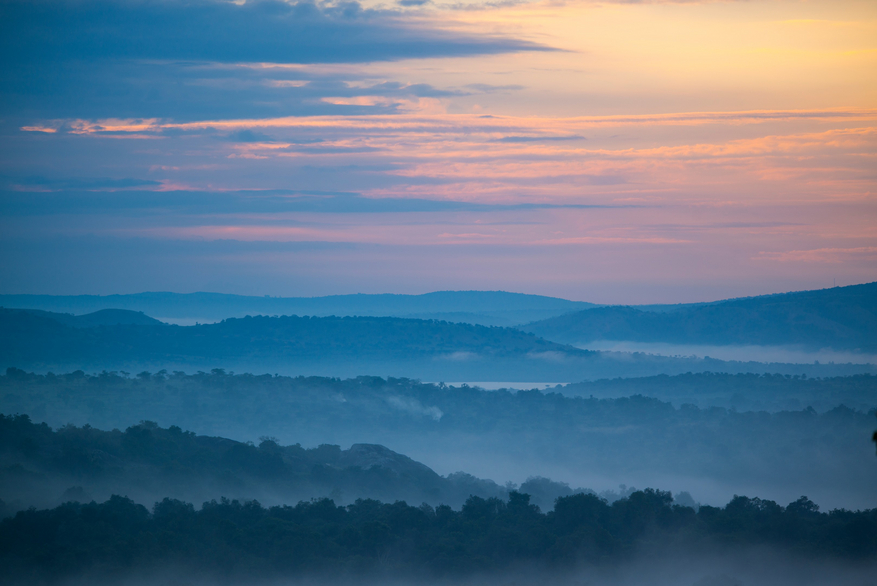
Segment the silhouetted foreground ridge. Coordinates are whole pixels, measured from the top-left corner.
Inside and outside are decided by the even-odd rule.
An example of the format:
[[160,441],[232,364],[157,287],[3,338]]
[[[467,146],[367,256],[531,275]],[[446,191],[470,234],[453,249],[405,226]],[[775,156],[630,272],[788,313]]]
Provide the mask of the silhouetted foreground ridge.
[[0,522],[0,579],[55,582],[78,577],[110,578],[168,567],[200,571],[205,578],[263,578],[324,574],[364,576],[390,572],[394,575],[455,576],[528,564],[546,568],[572,567],[579,562],[618,562],[647,547],[693,548],[763,545],[801,554],[846,559],[873,559],[877,550],[877,510],[818,512],[818,507],[804,497],[784,508],[771,501],[736,497],[724,508],[702,507],[698,510],[672,505],[670,493],[648,489],[609,505],[595,495],[581,494],[559,498],[553,511],[543,515],[527,496],[513,491],[507,499],[470,497],[460,510],[363,500],[342,508],[327,499],[265,509],[257,502],[211,501],[198,510],[188,503],[167,499],[155,505],[152,512],[128,499],[116,496],[101,504],[68,503],[51,510],[27,510]]

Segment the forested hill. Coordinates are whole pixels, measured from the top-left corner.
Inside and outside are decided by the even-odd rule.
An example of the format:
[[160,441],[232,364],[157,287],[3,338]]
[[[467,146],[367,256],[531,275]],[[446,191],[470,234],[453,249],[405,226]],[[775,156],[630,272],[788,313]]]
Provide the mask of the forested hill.
[[0,309],[0,359],[9,365],[62,364],[115,365],[126,363],[187,364],[200,366],[209,364],[314,363],[336,363],[346,360],[384,363],[438,359],[451,363],[477,359],[485,360],[523,359],[540,356],[586,358],[594,353],[543,340],[515,329],[450,323],[442,321],[378,317],[300,317],[296,316],[231,318],[218,323],[183,327],[163,324],[122,324],[85,328],[69,323],[71,316],[26,310]]
[[877,282],[860,285],[730,300],[715,303],[681,307],[677,309],[667,306],[658,311],[638,309],[634,307],[614,306],[589,309],[532,323],[521,328],[550,340],[572,344],[601,340],[721,345],[799,345],[815,349],[826,348],[872,352],[877,350]]
[[871,372],[875,367],[864,365],[779,365],[643,355],[630,356],[587,351],[546,340],[516,329],[440,321],[383,317],[332,317],[262,316],[228,319],[219,323],[182,326],[141,322],[150,318],[138,313],[122,312],[139,320],[85,327],[69,320],[88,320],[90,316],[73,316],[15,309],[0,309],[0,365],[51,371],[77,370],[210,370],[214,368],[268,372],[338,376],[392,375],[431,380],[496,380],[577,381],[595,378],[699,371],[804,373],[819,376]]
[[[563,396],[559,391],[487,391],[467,386],[448,386],[395,378],[359,377],[352,379],[236,374],[220,371],[190,375],[182,373],[141,373],[130,378],[118,373],[39,375],[9,369],[0,379],[0,413],[26,413],[53,426],[90,424],[101,429],[125,429],[142,419],[242,441],[273,435],[282,444],[379,444],[409,456],[444,474],[469,469],[501,483],[537,475],[600,491],[617,487],[617,483],[691,491],[700,502],[718,502],[745,488],[766,498],[786,500],[805,494],[828,506],[873,507],[877,471],[872,438],[877,377],[830,379],[811,387],[838,401],[852,399],[865,404],[860,410],[828,403],[816,410],[799,400],[799,407],[770,413],[671,403],[639,395],[608,399]],[[692,395],[712,393],[711,386],[722,386],[729,395],[751,395],[749,402],[766,401],[760,395],[777,394],[789,401],[800,384],[810,389],[808,380],[772,376],[764,380],[716,376],[685,384]]]
[[307,450],[298,445],[281,446],[275,438],[263,437],[257,445],[219,437],[200,436],[173,425],[166,429],[147,421],[123,430],[103,431],[87,425],[80,427],[69,425],[53,430],[46,424],[35,424],[25,415],[0,417],[0,493],[8,508],[20,509],[32,506],[52,506],[66,500],[103,500],[116,492],[147,504],[168,496],[198,502],[224,497],[258,499],[268,503],[289,503],[331,496],[340,502],[351,502],[359,498],[375,498],[390,502],[402,500],[459,506],[471,495],[504,497],[508,491],[491,481],[478,479],[462,472],[443,477],[422,464],[379,445],[355,444],[343,451],[338,445],[322,445]]
[[106,309],[122,309],[140,312],[163,319],[208,322],[249,315],[370,316],[436,319],[487,325],[517,325],[587,308],[595,304],[545,296],[497,291],[440,291],[419,295],[387,294],[359,294],[304,298],[236,295],[204,292],[185,294],[165,292],[151,292],[123,295],[86,295],[74,296],[32,295],[0,295],[0,306],[15,308],[32,308],[54,312],[80,314]]
[[677,405],[692,404],[701,407],[715,406],[745,411],[776,411],[801,409],[809,405],[822,412],[841,404],[867,412],[877,406],[877,376],[870,375],[824,378],[795,377],[746,373],[705,373],[686,373],[674,376],[661,375],[648,377],[603,379],[570,384],[556,389],[566,395],[604,398],[627,397],[635,395],[654,397]]

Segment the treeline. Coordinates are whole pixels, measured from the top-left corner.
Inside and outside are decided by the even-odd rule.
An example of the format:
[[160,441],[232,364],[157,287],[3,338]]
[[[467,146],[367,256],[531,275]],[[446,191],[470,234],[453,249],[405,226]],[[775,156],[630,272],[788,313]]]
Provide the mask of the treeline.
[[[27,415],[0,416],[0,497],[6,500],[6,513],[32,506],[48,507],[68,499],[87,500],[104,499],[115,493],[131,496],[139,502],[152,502],[165,496],[196,501],[227,496],[283,503],[331,495],[338,501],[351,502],[358,498],[374,498],[387,501],[404,500],[459,506],[471,495],[504,497],[509,492],[492,481],[479,479],[462,472],[443,477],[419,462],[378,445],[356,444],[344,451],[337,445],[322,445],[307,450],[300,445],[280,446],[275,438],[263,437],[258,444],[198,435],[175,426],[164,429],[149,420],[123,430],[102,431],[87,425],[80,427],[68,425],[53,431],[46,423],[34,424]],[[542,479],[533,487],[552,498],[570,488]]]
[[554,511],[543,515],[526,494],[512,492],[507,499],[470,497],[459,511],[446,506],[432,507],[362,500],[342,508],[327,499],[265,509],[258,502],[210,501],[198,511],[190,504],[168,498],[156,504],[152,512],[128,499],[116,496],[103,503],[68,503],[50,510],[27,510],[0,522],[0,578],[8,582],[58,582],[75,578],[117,578],[173,568],[175,574],[191,569],[206,579],[241,578],[252,580],[313,575],[366,577],[370,576],[455,577],[522,566],[561,569],[584,563],[614,563],[651,548],[665,553],[702,552],[714,548],[768,546],[794,554],[848,560],[873,560],[877,552],[877,510],[820,512],[815,504],[803,497],[783,508],[773,501],[736,497],[723,508],[702,507],[698,510],[671,504],[671,494],[649,489],[610,504],[594,495],[581,494],[557,499]]
[[677,406],[688,403],[703,407],[717,406],[742,411],[771,411],[798,410],[811,406],[822,413],[841,404],[866,411],[877,407],[877,376],[866,374],[838,377],[810,377],[803,375],[704,372],[696,373],[689,372],[673,376],[663,375],[644,377],[606,379],[569,384],[556,389],[566,395],[605,398],[626,397],[639,394],[671,402]]
[[[54,427],[89,424],[99,429],[126,429],[142,419],[212,435],[259,443],[259,437],[275,436],[281,444],[379,444],[429,463],[454,460],[469,470],[487,470],[500,481],[536,475],[555,477],[561,468],[570,476],[560,479],[579,486],[591,486],[590,477],[616,478],[637,486],[654,484],[649,478],[678,476],[687,480],[669,488],[689,491],[695,478],[726,487],[722,500],[743,484],[762,493],[790,498],[802,491],[822,501],[859,507],[870,506],[877,475],[870,441],[875,417],[866,411],[838,405],[820,412],[807,406],[771,413],[676,404],[640,395],[609,399],[565,396],[560,390],[488,391],[462,386],[451,387],[399,378],[359,377],[350,379],[234,374],[221,370],[192,374],[163,372],[37,375],[10,368],[0,379],[0,413],[25,413]],[[698,377],[688,388],[709,393],[713,386],[758,396],[771,394],[770,386],[792,393],[796,385],[810,385],[810,379],[739,377],[719,375]],[[830,379],[818,383],[820,390],[869,394],[877,397],[876,377]],[[673,386],[676,377],[652,381]],[[403,498],[384,493],[379,498]]]
[[[808,405],[775,413],[680,405],[640,395],[609,399],[567,396],[557,391],[490,391],[458,386],[453,388],[401,378],[359,377],[349,379],[233,374],[219,369],[205,373],[86,374],[80,371],[61,375],[34,375],[11,368],[0,380],[0,413],[26,413],[53,426],[90,424],[101,429],[126,428],[142,419],[241,440],[273,436],[286,443],[304,445],[374,443],[426,460],[427,456],[452,457],[477,469],[502,457],[521,464],[521,473],[551,476],[539,467],[550,461],[567,468],[572,461],[580,468],[642,484],[629,475],[645,470],[736,482],[776,482],[811,488],[820,478],[831,479],[830,486],[872,487],[877,479],[869,444],[874,418],[865,411],[838,405],[819,413]],[[831,379],[821,388],[858,389],[877,397],[877,377]],[[741,393],[770,394],[758,378],[716,376],[716,386],[725,381]],[[769,381],[788,390],[810,381],[783,379]],[[713,377],[702,377],[704,394],[711,389]]]
[[68,315],[22,309],[0,309],[0,358],[17,364],[38,362],[48,364],[67,361],[140,362],[157,361],[168,362],[284,359],[305,360],[321,359],[328,355],[360,359],[412,359],[464,352],[495,358],[524,356],[528,353],[556,352],[576,357],[589,357],[595,353],[543,340],[513,328],[493,327],[443,321],[381,317],[250,316],[226,319],[218,323],[182,327],[159,323],[129,323],[86,328],[73,326]]

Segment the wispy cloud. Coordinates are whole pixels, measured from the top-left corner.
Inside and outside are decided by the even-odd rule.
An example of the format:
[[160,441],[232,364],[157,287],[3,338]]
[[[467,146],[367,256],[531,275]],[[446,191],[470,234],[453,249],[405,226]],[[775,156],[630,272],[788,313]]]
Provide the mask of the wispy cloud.
[[[481,116],[474,114],[449,114],[431,115],[415,112],[408,116],[296,116],[254,119],[227,119],[205,120],[178,123],[151,119],[72,119],[48,121],[39,126],[22,127],[22,130],[41,129],[67,130],[77,133],[160,131],[168,129],[197,130],[213,129],[292,128],[334,127],[365,130],[396,129],[425,130],[436,131],[460,129],[493,132],[547,131],[564,129],[589,129],[605,127],[644,126],[662,125],[679,127],[697,125],[750,125],[768,122],[811,121],[857,122],[877,120],[877,109],[826,109],[822,110],[789,110],[763,111],[671,113],[661,115],[550,117]],[[575,139],[579,136],[555,134],[554,138]],[[517,142],[518,136],[512,134],[510,142]],[[851,129],[849,133],[861,133],[860,129]],[[518,142],[530,142],[529,137]],[[844,130],[832,130],[840,134]]]
[[346,2],[190,0],[11,0],[0,5],[0,260],[5,288],[114,287],[122,273],[130,287],[234,288],[270,283],[338,290],[506,287],[580,296],[597,283],[639,283],[641,291],[724,288],[739,283],[783,283],[782,290],[808,285],[829,265],[839,278],[874,274],[877,111],[868,100],[875,86],[873,9],[819,0],[802,4],[746,2],[687,7],[685,2],[487,2],[465,6],[453,0],[359,4]]
[[798,263],[824,263],[839,264],[854,259],[877,261],[877,247],[867,246],[865,247],[839,248],[823,248],[807,250],[795,250],[779,252],[761,252],[754,258],[758,260]]
[[[165,149],[177,149],[174,137],[179,133],[190,146],[197,139],[200,151],[214,157],[265,161],[278,171],[292,167],[310,173],[344,164],[346,168],[336,176],[339,186],[376,198],[463,201],[474,203],[590,203],[604,205],[692,200],[716,205],[730,198],[736,202],[758,201],[769,188],[775,198],[782,193],[799,201],[816,199],[865,198],[874,179],[872,154],[877,146],[877,110],[829,110],[698,113],[674,113],[658,116],[523,117],[436,113],[413,106],[411,111],[361,116],[323,116],[171,122],[155,119],[60,120],[43,122],[43,126],[87,141],[102,137],[151,136],[166,140]],[[666,126],[674,128],[671,144],[654,144],[655,140],[617,143],[615,133],[647,133]],[[830,128],[814,132],[794,132],[802,120]],[[265,180],[238,188],[278,189],[283,183]],[[707,125],[719,139],[705,143],[698,128]]]

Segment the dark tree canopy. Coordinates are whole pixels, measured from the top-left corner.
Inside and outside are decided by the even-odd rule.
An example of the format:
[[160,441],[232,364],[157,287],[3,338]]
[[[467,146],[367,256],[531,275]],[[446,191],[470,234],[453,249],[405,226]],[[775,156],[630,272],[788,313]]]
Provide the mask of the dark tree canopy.
[[102,503],[68,503],[51,510],[27,510],[0,522],[0,576],[5,580],[54,583],[82,577],[111,578],[167,567],[190,568],[209,578],[246,577],[250,579],[304,576],[314,573],[365,577],[386,574],[425,577],[459,577],[526,564],[547,569],[568,568],[583,562],[621,562],[644,548],[676,547],[683,548],[769,546],[814,557],[869,561],[877,555],[877,510],[820,512],[805,496],[785,507],[771,501],[737,496],[723,508],[701,507],[698,511],[673,504],[669,493],[649,489],[609,504],[595,495],[579,494],[558,499],[554,511],[544,514],[529,502],[529,495],[512,492],[507,499],[470,497],[460,509],[360,500],[344,508],[327,499],[267,508],[254,501],[210,501],[198,509],[184,502],[165,498],[151,510],[117,495]]

